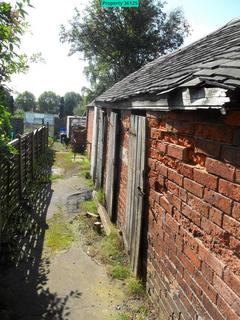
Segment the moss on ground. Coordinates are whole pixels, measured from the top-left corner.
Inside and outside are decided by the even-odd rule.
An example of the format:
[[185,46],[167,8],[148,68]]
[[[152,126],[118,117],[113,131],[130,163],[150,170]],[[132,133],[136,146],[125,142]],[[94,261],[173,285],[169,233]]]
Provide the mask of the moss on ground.
[[63,214],[61,210],[62,209],[59,209],[60,211],[54,214],[53,219],[52,217],[49,221],[48,219],[48,224],[49,228],[46,232],[44,245],[46,250],[51,253],[54,253],[70,248],[75,239],[74,234],[69,225],[63,218]]

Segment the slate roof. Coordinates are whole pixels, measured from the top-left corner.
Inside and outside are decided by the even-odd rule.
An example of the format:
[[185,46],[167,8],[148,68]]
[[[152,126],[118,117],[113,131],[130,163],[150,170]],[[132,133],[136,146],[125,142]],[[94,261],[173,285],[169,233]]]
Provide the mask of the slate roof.
[[204,83],[218,87],[229,89],[234,89],[240,86],[240,17],[231,21],[223,27],[203,38],[184,48],[179,49],[175,52],[159,58],[147,64],[137,71],[131,74],[99,96],[95,101],[110,102],[119,101],[145,94],[162,94],[180,87],[189,87]]

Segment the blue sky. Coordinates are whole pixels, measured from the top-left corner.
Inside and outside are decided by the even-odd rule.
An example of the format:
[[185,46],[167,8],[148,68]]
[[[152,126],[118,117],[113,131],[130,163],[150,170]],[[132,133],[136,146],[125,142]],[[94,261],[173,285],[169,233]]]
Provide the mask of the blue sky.
[[186,15],[189,20],[193,20],[199,23],[203,22],[210,26],[214,28],[214,27],[218,28],[223,24],[235,17],[240,16],[240,0],[167,0],[168,7],[173,8],[179,6],[183,8]]
[[[89,85],[83,73],[83,68],[87,64],[76,55],[69,57],[68,54],[69,49],[68,45],[59,44],[59,28],[60,24],[66,24],[68,20],[72,18],[73,9],[77,6],[81,11],[88,1],[84,0],[32,0],[35,9],[31,9],[29,13],[29,21],[31,25],[31,31],[24,36],[22,43],[22,48],[26,53],[30,55],[35,52],[42,52],[44,58],[47,63],[31,65],[28,73],[23,75],[17,75],[13,77],[11,84],[16,93],[28,90],[34,93],[37,97],[44,91],[51,90],[60,95],[64,95],[68,91],[72,91],[81,92],[81,88]],[[182,7],[191,26],[192,32],[190,36],[185,40],[185,46],[217,29],[232,19],[240,15],[240,0],[168,0],[165,8],[168,10],[178,7]]]

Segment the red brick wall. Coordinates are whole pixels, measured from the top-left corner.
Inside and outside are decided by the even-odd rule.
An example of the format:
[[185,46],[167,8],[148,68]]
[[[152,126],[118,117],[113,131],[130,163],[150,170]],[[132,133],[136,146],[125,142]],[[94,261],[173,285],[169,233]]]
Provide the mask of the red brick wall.
[[91,151],[93,139],[93,130],[94,112],[94,107],[88,107],[87,118],[87,150],[87,154],[90,159],[91,156]]
[[147,289],[152,299],[166,317],[174,314],[173,319],[212,319],[216,320],[231,319],[240,319],[240,141],[240,112],[230,113],[226,116],[221,116],[219,112],[205,111],[184,112],[158,113],[151,113],[147,114],[148,134],[148,143],[147,147],[148,161],[148,206],[145,217],[148,228],[147,237],[148,244],[147,267]]
[[129,133],[128,133],[130,122],[130,113],[128,112],[123,111],[122,113],[121,111],[120,124],[120,138],[119,145],[117,145],[117,148],[120,148],[119,171],[118,169],[118,187],[117,210],[118,222],[119,226],[123,228],[125,217],[125,207],[127,183],[128,169],[128,147]]

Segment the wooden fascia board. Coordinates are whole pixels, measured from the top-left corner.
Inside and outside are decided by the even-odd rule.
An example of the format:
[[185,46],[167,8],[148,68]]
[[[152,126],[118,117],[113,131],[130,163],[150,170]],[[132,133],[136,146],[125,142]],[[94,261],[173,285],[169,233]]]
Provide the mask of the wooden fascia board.
[[188,88],[183,88],[168,95],[164,95],[161,99],[159,96],[155,96],[155,99],[130,99],[125,101],[119,102],[105,102],[97,101],[96,105],[101,108],[119,109],[126,110],[150,110],[155,111],[186,110],[209,109],[217,109],[221,108],[224,104],[230,102],[230,98],[226,96],[227,90],[222,88],[210,88],[202,87],[200,88],[194,88],[194,91],[190,91],[193,90]]

